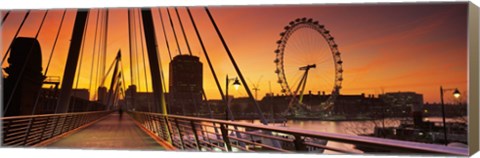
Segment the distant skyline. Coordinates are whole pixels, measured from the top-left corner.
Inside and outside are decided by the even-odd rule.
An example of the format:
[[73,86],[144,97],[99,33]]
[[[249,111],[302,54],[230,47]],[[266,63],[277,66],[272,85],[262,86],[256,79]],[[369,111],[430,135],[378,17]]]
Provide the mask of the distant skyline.
[[[306,17],[317,20],[327,28],[338,44],[344,63],[344,79],[340,94],[379,94],[383,92],[412,91],[424,95],[425,102],[439,102],[439,88],[442,84],[445,88],[458,88],[465,96],[467,88],[467,3],[457,3],[386,4],[297,5],[237,6],[209,7],[244,76],[247,80],[250,88],[261,78],[258,94],[259,98],[269,91],[269,81],[273,93],[278,94],[280,90],[273,61],[275,57],[276,41],[280,38],[279,34],[288,23],[297,18]],[[237,76],[203,8],[193,6],[191,10],[213,63],[223,89],[226,74],[232,77]],[[130,77],[127,14],[127,10],[123,8],[111,8],[109,15],[106,64],[108,68],[118,50],[122,50],[122,63],[125,70],[125,78],[128,84],[132,83]],[[179,11],[193,54],[199,56],[204,65],[204,88],[209,99],[220,98],[215,84],[185,9],[179,6]],[[52,63],[48,76],[62,76],[71,34],[75,10],[68,9]],[[50,10],[39,36],[39,40],[42,48],[44,70],[50,53],[63,10]],[[78,88],[89,88],[90,70],[95,29],[93,24],[96,20],[97,10],[91,10],[87,30],[83,60]],[[7,50],[10,42],[24,15],[24,11],[15,10],[11,13],[2,27],[2,54]],[[158,48],[162,62],[163,74],[168,84],[168,68],[169,58],[157,9],[153,10]],[[19,36],[34,36],[44,13],[44,10],[33,10]],[[186,55],[187,49],[176,16],[174,9],[170,8],[182,53]],[[163,6],[162,12],[172,53],[177,51],[166,10]],[[320,89],[307,83],[306,92],[328,91],[332,89]],[[243,88],[236,91],[231,88],[229,93],[237,97],[247,95]],[[143,81],[143,63],[139,62],[140,73],[139,78]],[[145,86],[142,82],[139,86],[140,91],[146,91]],[[452,101],[452,97],[446,97],[446,101]],[[152,86],[148,75],[148,85]],[[1,67],[7,67],[6,61]],[[309,82],[314,81],[314,78],[309,78]]]

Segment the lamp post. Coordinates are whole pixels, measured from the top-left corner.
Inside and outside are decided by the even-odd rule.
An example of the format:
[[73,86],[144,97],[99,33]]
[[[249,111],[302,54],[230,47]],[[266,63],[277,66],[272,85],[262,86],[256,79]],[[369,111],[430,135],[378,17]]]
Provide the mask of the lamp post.
[[441,103],[442,109],[442,117],[443,123],[444,137],[445,145],[448,145],[447,132],[445,116],[445,112],[444,97],[444,93],[448,91],[453,91],[453,95],[455,98],[459,98],[461,95],[458,89],[457,88],[453,89],[443,89],[443,88],[441,85],[440,88]]
[[226,76],[226,90],[225,101],[226,109],[225,114],[226,112],[226,116],[225,120],[228,120],[229,116],[229,112],[231,113],[230,107],[229,104],[229,97],[228,93],[229,83],[230,81],[234,81],[233,84],[233,85],[236,91],[237,89],[238,91],[239,86],[241,85],[237,77],[233,78],[229,78],[227,74]]

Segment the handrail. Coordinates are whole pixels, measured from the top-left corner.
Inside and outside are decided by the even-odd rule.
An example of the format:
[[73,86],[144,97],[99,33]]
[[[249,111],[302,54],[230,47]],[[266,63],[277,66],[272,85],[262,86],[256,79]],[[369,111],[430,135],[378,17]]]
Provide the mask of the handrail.
[[[326,141],[323,141],[323,145],[321,140],[325,140],[365,147],[377,152],[381,151],[398,152],[402,153],[409,152],[437,154],[459,155],[468,156],[468,148],[450,147],[441,145],[412,142],[370,137],[320,132],[298,129],[293,129],[289,128],[245,123],[203,118],[185,116],[171,115],[166,116],[158,113],[140,112],[129,112],[135,120],[139,121],[145,127],[165,140],[167,137],[171,137],[182,142],[171,143],[175,146],[181,149],[187,149],[206,151],[215,148],[207,143],[196,143],[204,141],[209,142],[209,141],[224,142],[215,144],[224,148],[216,150],[230,151],[232,147],[238,150],[246,151],[259,149],[248,149],[251,148],[256,148],[255,141],[261,141],[265,143],[273,141],[278,141],[283,143],[282,147],[274,150],[263,148],[259,150],[278,151],[286,150],[305,151],[312,149],[317,149],[323,147],[321,150],[329,150],[337,152],[340,151],[326,146]],[[207,135],[215,128],[220,129],[220,138],[215,136]],[[242,133],[243,138],[239,138],[235,137],[234,132]],[[170,135],[165,135],[164,129],[170,129]],[[186,122],[190,122],[196,128],[185,128],[190,125]],[[249,132],[246,130],[256,130],[261,133]],[[191,133],[201,135],[194,138]],[[247,144],[247,147],[240,145],[240,143]],[[272,146],[263,144],[269,148]],[[234,126],[239,127],[237,131]],[[190,143],[190,147],[185,146]],[[164,120],[160,122],[156,120]],[[202,141],[197,140],[202,138]]]
[[2,138],[1,145],[4,146],[14,147],[15,146],[33,146],[42,142],[48,141],[50,139],[76,129],[82,126],[99,119],[111,113],[113,111],[96,111],[92,112],[78,112],[72,113],[52,114],[34,115],[18,116],[4,117],[0,118],[0,122],[2,123]]
[[90,111],[88,112],[82,112],[66,113],[50,114],[31,115],[12,116],[4,117],[0,117],[0,120],[4,121],[2,120],[15,119],[27,118],[36,117],[44,117],[59,116],[67,114],[74,115],[86,114],[93,113],[104,112],[102,111]]

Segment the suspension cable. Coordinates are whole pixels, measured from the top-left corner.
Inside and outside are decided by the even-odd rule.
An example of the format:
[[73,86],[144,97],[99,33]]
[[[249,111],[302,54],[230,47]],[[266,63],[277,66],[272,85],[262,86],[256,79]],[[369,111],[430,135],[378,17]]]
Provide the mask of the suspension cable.
[[245,89],[246,90],[250,100],[254,105],[257,111],[259,116],[262,123],[262,124],[266,125],[269,124],[260,108],[259,104],[258,103],[253,97],[253,95],[250,90],[247,83],[244,78],[239,68],[234,59],[232,54],[221,33],[212,16],[208,8],[206,7],[205,6],[205,10],[207,13],[211,22],[215,29],[217,34],[220,39],[225,50],[237,73]]
[[[56,44],[58,40],[59,35],[63,24],[64,18],[66,14],[67,10],[65,9],[62,15],[62,16],[58,29],[51,52],[50,53],[49,60],[48,60],[46,68],[43,76],[47,77],[49,66],[50,65],[54,50],[55,50]],[[34,115],[37,107],[41,92],[40,90],[37,94],[36,100],[34,104],[33,110],[32,111],[32,115]]]
[[139,64],[138,60],[138,44],[137,37],[138,39],[137,30],[137,26],[135,12],[136,12],[134,8],[132,13],[133,21],[133,29],[134,39],[133,37],[134,43],[135,52],[134,54],[134,58],[135,64],[134,62],[135,69],[135,73],[137,78],[136,82],[137,81],[138,88],[139,92],[141,90],[140,81],[140,72],[138,64]]
[[[101,84],[103,77],[103,75],[101,75],[101,71],[100,70],[103,64],[101,63],[103,55],[101,52],[101,46],[100,44],[99,48],[94,50],[96,53],[98,57],[96,62],[97,64],[96,72],[95,73],[95,84],[94,88],[96,88],[96,90],[94,98],[98,100],[99,96],[98,95],[98,88],[103,86],[103,84]],[[102,18],[102,23],[100,23],[100,30],[103,30],[104,24],[103,20]],[[103,38],[99,37],[100,43],[102,42]],[[100,18],[104,17],[102,16],[98,17]],[[101,11],[100,13],[102,13]]]
[[170,12],[168,8],[166,8],[167,10],[168,15],[172,30],[173,30],[174,35],[177,47],[178,50],[180,55],[182,55],[181,48],[180,48],[176,33],[174,25],[172,19]]
[[132,67],[133,66],[132,51],[133,53],[132,40],[132,34],[131,21],[131,17],[130,13],[131,15],[130,9],[126,9],[128,10],[127,16],[128,14],[128,31],[129,47],[129,51],[130,49],[129,53],[130,57],[129,56],[130,70],[130,80],[131,84],[129,85],[134,85],[134,75]]
[[[92,59],[90,73],[89,87],[89,91],[91,90],[93,75],[94,66],[95,62],[95,53],[97,45],[96,46],[96,41],[98,37],[97,34],[98,29],[99,21],[100,10],[97,10],[97,14],[95,26],[94,40],[92,54]],[[90,99],[90,96],[89,97]]]
[[[144,38],[144,32],[143,34],[141,30],[140,32],[140,35],[141,49],[143,61],[144,77],[146,78],[144,78],[145,80],[146,92],[149,92],[148,88],[147,75],[146,70],[147,72],[146,67],[145,57],[144,44],[143,40]],[[143,28],[142,25],[143,27],[140,16],[142,15],[138,14],[139,18],[138,22],[139,26],[139,28]],[[140,10],[139,11],[140,13]]]
[[[38,91],[36,99],[33,107],[32,110],[31,114],[33,115],[35,113],[37,104],[40,96],[41,91]],[[45,14],[39,27],[39,29],[35,37],[36,40],[38,36],[43,25],[45,20],[48,13],[48,9],[45,13]],[[33,43],[32,46],[33,48]],[[29,53],[31,53],[30,51]]]
[[10,12],[11,11],[7,11],[7,12],[3,17],[3,18],[2,22],[0,26],[4,26],[3,25],[7,17],[9,16]]
[[[109,73],[110,73],[113,68],[115,64],[116,60],[113,60],[113,61],[106,73],[105,76],[99,76],[100,80],[100,85],[104,85],[105,82],[107,78]],[[98,92],[99,91],[95,91],[95,96],[97,96]]]
[[[126,90],[126,84],[125,75],[122,75],[122,80],[123,90]],[[124,72],[123,65],[123,61],[122,63],[120,59],[121,73],[124,74],[125,74]],[[126,101],[125,103],[127,103]]]
[[109,8],[105,9],[104,31],[103,44],[102,43],[103,51],[103,60],[101,70],[102,73],[105,73],[106,60],[107,52],[107,47],[108,31],[108,27],[109,13],[109,9],[107,9]]
[[113,60],[113,61],[108,70],[104,76],[100,76],[102,77],[101,80],[101,84],[102,86],[105,82],[108,76],[108,75],[112,70],[115,64],[116,60]]
[[45,76],[47,76],[47,72],[48,72],[52,57],[53,57],[54,49],[55,51],[56,46],[60,33],[61,29],[63,25],[64,19],[67,11],[65,8],[65,11],[63,13],[60,24],[58,28],[58,29],[52,49],[50,53],[49,60],[48,60],[44,75]]
[[[139,59],[140,61],[138,53],[140,49],[143,49],[143,45],[138,46],[140,47],[136,47],[135,54],[135,66],[136,70],[137,78],[138,89],[140,90],[141,86],[142,87],[140,83],[140,76],[141,72],[140,71],[140,67],[138,65],[140,64]],[[137,12],[138,19],[137,17],[133,24],[135,27],[135,45],[138,45],[138,36],[141,36],[142,33],[139,31],[137,31],[137,26],[138,27],[138,29],[141,29],[140,23],[139,25],[141,19],[140,14],[140,9],[137,9],[138,13]],[[138,21],[138,25],[137,25],[137,21]],[[135,14],[134,17],[136,17]]]
[[216,74],[214,68],[207,52],[202,39],[199,32],[194,19],[191,13],[189,8],[188,7],[186,8],[195,31],[198,39],[200,43],[202,50],[205,56],[210,69],[213,76],[218,89],[220,94],[223,100],[224,98],[225,100],[225,96],[222,89],[220,85],[220,83]]
[[190,56],[192,56],[192,54],[190,46],[186,35],[185,32],[180,16],[177,8],[178,7],[174,7],[177,17],[179,21],[180,26],[185,40],[185,42],[187,46]]
[[166,33],[164,24],[163,17],[161,11],[161,10],[159,7],[158,10],[157,10],[159,14],[161,23],[162,24],[162,28],[166,44],[168,53],[169,55],[170,61],[172,61],[172,59],[169,43],[167,37],[167,33]]
[[[24,24],[30,13],[30,10],[28,10],[24,17],[24,18],[21,23],[18,30],[16,32],[13,38],[14,40],[17,37]],[[12,42],[9,47],[5,53],[5,54],[2,60],[1,64],[2,66],[6,58],[10,52],[11,48],[11,46]]]

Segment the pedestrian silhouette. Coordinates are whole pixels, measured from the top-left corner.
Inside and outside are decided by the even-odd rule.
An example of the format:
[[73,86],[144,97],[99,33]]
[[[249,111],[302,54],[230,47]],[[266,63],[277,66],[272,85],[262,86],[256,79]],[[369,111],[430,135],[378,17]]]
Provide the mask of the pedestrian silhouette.
[[122,108],[119,108],[118,112],[119,114],[119,120],[123,119],[122,118],[123,111]]

